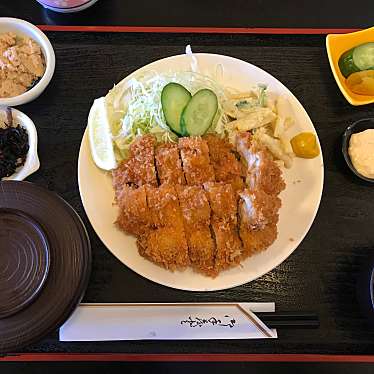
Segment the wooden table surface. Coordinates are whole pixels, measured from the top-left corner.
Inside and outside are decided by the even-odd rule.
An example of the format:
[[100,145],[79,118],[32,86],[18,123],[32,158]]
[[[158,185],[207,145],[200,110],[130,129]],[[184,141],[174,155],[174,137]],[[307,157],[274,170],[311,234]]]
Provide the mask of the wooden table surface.
[[[29,180],[59,193],[78,211],[87,226],[93,249],[93,271],[84,301],[89,302],[189,302],[212,301],[274,301],[280,311],[315,311],[320,316],[321,326],[318,330],[281,330],[277,340],[249,341],[199,341],[60,343],[56,333],[27,348],[23,352],[114,352],[137,353],[295,353],[374,354],[374,333],[369,331],[365,320],[361,315],[356,301],[355,286],[359,266],[373,250],[374,238],[374,187],[356,179],[347,168],[341,154],[341,136],[346,127],[355,120],[374,115],[374,106],[354,107],[348,104],[340,93],[331,74],[325,51],[325,38],[321,36],[194,35],[182,34],[65,33],[47,33],[56,51],[57,62],[55,75],[47,90],[35,102],[19,107],[34,120],[38,130],[41,167]],[[282,264],[256,281],[225,291],[206,293],[178,291],[155,284],[142,278],[120,263],[101,243],[87,220],[80,199],[77,181],[77,161],[80,143],[86,125],[88,112],[94,99],[105,94],[113,85],[131,72],[150,62],[164,57],[182,53],[189,42],[196,52],[208,52],[229,55],[252,63],[264,69],[284,83],[299,99],[311,117],[320,138],[325,162],[325,185],[320,210],[310,231],[298,249]]]

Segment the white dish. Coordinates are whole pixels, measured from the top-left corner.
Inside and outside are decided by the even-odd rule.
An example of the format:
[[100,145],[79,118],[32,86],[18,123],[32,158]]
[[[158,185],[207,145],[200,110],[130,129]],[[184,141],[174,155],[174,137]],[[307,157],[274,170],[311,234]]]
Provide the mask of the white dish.
[[[117,215],[117,207],[113,205],[114,195],[110,175],[96,167],[91,157],[86,130],[81,145],[78,164],[78,176],[81,198],[88,217],[97,234],[106,246],[115,256],[132,270],[146,278],[163,285],[178,289],[196,291],[209,291],[225,289],[245,284],[269,272],[281,263],[296,249],[311,227],[319,206],[323,187],[324,172],[322,155],[314,159],[308,160],[296,158],[292,168],[283,172],[288,188],[281,194],[282,205],[278,227],[278,237],[274,244],[265,251],[243,261],[241,265],[221,273],[213,280],[190,270],[171,272],[160,267],[138,255],[135,238],[125,234],[114,225]],[[198,61],[200,71],[205,74],[213,73],[219,63],[224,68],[223,85],[237,88],[242,91],[247,91],[249,86],[259,83],[267,84],[270,91],[283,95],[289,99],[294,111],[296,125],[293,132],[307,131],[316,132],[308,115],[296,97],[280,82],[262,69],[241,60],[226,56],[210,54],[194,54]],[[159,72],[182,71],[190,70],[190,56],[180,55],[167,58],[152,63],[127,76],[124,81],[150,70]],[[108,88],[112,84],[108,81]]]
[[0,105],[9,106],[11,107],[25,104],[37,98],[45,90],[52,78],[55,68],[55,54],[52,46],[48,38],[42,31],[32,24],[23,20],[14,18],[0,17],[0,34],[7,32],[13,32],[20,36],[26,36],[31,38],[40,46],[46,62],[46,69],[43,76],[41,78],[31,89],[20,95],[9,98],[0,98]]
[[3,178],[2,180],[15,180],[19,181],[23,180],[30,175],[38,170],[40,166],[40,162],[38,156],[37,147],[38,141],[36,128],[33,122],[27,115],[20,111],[16,109],[12,109],[13,123],[17,125],[18,124],[25,128],[28,134],[29,149],[27,155],[26,159],[25,164],[17,169],[15,173],[8,177]]

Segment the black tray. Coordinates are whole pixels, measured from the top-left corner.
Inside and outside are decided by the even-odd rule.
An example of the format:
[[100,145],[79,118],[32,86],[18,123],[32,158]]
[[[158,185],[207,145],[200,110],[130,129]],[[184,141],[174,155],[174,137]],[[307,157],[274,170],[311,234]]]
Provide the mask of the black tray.
[[[325,49],[325,37],[319,36],[194,35],[182,34],[63,33],[47,33],[56,51],[57,62],[55,74],[49,87],[37,100],[19,108],[32,118],[38,128],[41,169],[29,179],[56,192],[65,198],[82,216],[88,229],[93,251],[93,271],[84,302],[173,302],[226,301],[275,301],[279,310],[315,311],[320,316],[321,326],[318,330],[281,330],[278,340],[254,341],[239,340],[235,341],[125,342],[60,343],[56,332],[42,341],[27,348],[24,352],[78,352],[171,353],[295,353],[370,354],[374,352],[374,336],[361,314],[356,300],[355,285],[360,263],[373,251],[374,231],[370,223],[374,222],[374,187],[357,179],[347,167],[341,153],[341,136],[348,124],[361,118],[373,116],[374,106],[354,107],[349,105],[339,91],[330,71]],[[82,209],[77,182],[77,159],[81,140],[87,121],[88,112],[94,99],[103,95],[117,82],[136,69],[155,60],[183,52],[186,44],[191,44],[194,51],[230,55],[258,65],[283,82],[298,98],[311,116],[320,137],[325,161],[325,187],[320,209],[311,231],[296,251],[280,266],[254,282],[229,290],[210,293],[196,293],[173,290],[150,282],[140,277],[119,262],[102,244],[91,227]]]

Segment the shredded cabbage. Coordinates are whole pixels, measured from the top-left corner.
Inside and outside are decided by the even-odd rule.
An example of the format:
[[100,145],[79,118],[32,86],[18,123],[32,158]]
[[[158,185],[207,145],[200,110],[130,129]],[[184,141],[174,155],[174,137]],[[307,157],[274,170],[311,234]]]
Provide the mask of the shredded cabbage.
[[127,158],[129,147],[136,137],[149,133],[154,134],[159,141],[177,141],[177,137],[170,129],[166,123],[162,108],[161,99],[161,93],[164,86],[171,82],[179,83],[188,89],[192,95],[199,90],[203,88],[209,88],[217,95],[219,106],[217,114],[209,131],[215,130],[223,135],[223,130],[222,117],[225,116],[220,103],[225,100],[225,91],[218,83],[209,77],[196,72],[189,71],[185,72],[171,73],[162,74],[151,72],[131,79],[127,82],[116,85],[110,90],[105,99],[108,117],[114,141],[117,159]]
[[[161,101],[161,92],[165,85],[171,82],[175,82],[182,85],[194,95],[199,89],[210,88],[218,97],[218,110],[211,126],[207,132],[213,132],[222,137],[227,136],[232,142],[238,130],[229,124],[232,120],[225,106],[232,94],[228,88],[221,85],[223,74],[223,65],[217,65],[213,78],[198,72],[197,61],[191,61],[191,71],[179,72],[167,72],[163,74],[153,71],[132,78],[128,81],[123,81],[113,87],[105,97],[105,101],[108,119],[111,127],[116,157],[118,161],[127,158],[130,145],[136,137],[150,133],[156,136],[157,140],[161,142],[176,142],[178,137],[168,126],[163,113]],[[244,111],[267,107],[267,89],[265,85],[260,84],[252,89],[252,97],[247,97],[236,102],[237,109]]]

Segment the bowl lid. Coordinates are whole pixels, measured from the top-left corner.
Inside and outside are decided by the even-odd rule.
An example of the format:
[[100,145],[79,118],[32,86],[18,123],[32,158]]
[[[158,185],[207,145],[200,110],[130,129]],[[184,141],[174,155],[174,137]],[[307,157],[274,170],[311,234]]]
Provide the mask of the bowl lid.
[[21,310],[36,298],[45,282],[49,268],[49,247],[47,238],[44,231],[38,223],[28,215],[16,209],[0,208],[0,319],[7,317]]
[[88,236],[82,221],[72,207],[56,194],[32,183],[13,181],[1,181],[0,186],[0,226],[4,224],[0,231],[0,352],[18,351],[24,347],[42,338],[65,322],[80,301],[87,286],[91,267],[91,250]]

